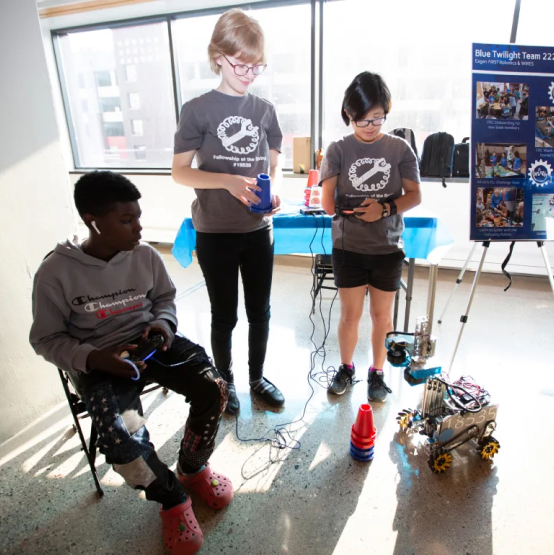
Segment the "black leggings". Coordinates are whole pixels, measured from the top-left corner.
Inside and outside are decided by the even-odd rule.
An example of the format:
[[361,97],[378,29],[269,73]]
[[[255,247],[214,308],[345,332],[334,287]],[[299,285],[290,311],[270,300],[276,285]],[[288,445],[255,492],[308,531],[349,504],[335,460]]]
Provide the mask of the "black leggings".
[[232,361],[232,333],[237,321],[239,268],[242,278],[246,311],[249,324],[249,371],[250,381],[262,379],[269,331],[270,309],[270,295],[272,282],[274,245],[272,227],[246,233],[207,233],[197,232],[197,255],[206,283],[210,299],[212,319],[211,344],[216,367],[221,371],[224,377],[231,375]]

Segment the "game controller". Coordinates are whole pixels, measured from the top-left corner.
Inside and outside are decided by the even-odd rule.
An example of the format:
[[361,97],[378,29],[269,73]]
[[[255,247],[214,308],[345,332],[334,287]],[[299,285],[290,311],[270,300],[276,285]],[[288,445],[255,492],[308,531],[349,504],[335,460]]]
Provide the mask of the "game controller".
[[335,210],[336,210],[335,214],[344,217],[348,217],[356,214],[355,209],[357,207],[345,206],[337,206]]
[[129,360],[134,363],[139,362],[145,362],[155,354],[157,350],[163,346],[165,341],[164,337],[161,333],[156,333],[142,339],[138,344],[137,349],[133,350],[130,354]]

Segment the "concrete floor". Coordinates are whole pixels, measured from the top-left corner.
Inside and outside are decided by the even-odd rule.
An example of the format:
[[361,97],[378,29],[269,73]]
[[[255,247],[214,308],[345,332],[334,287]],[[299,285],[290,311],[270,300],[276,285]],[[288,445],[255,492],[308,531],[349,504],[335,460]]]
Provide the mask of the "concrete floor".
[[[366,400],[366,385],[363,381],[342,398],[331,398],[317,385],[304,419],[290,428],[301,449],[277,451],[262,443],[241,443],[236,439],[234,418],[224,417],[212,463],[233,480],[236,492],[232,505],[216,513],[193,497],[194,508],[206,539],[201,554],[291,555],[389,554],[554,554],[554,488],[551,479],[554,463],[552,420],[554,408],[554,340],[554,299],[546,278],[517,277],[511,289],[504,294],[505,278],[488,274],[481,281],[451,377],[469,374],[489,390],[500,405],[496,434],[502,447],[493,464],[482,461],[471,447],[458,449],[448,473],[438,476],[430,472],[419,438],[398,434],[395,418],[397,411],[418,404],[423,389],[406,384],[397,368],[385,371],[393,393],[384,405],[373,407],[378,435],[372,464],[353,462],[348,451],[350,431],[358,406]],[[62,404],[0,447],[0,554],[163,554],[158,507],[130,488],[99,458],[97,465],[106,496],[99,500],[74,431],[66,404]],[[272,301],[273,313],[266,375],[283,390],[288,402],[281,412],[270,411],[251,400],[245,371],[247,327],[243,309],[235,335],[234,352],[237,386],[242,406],[238,427],[242,438],[258,438],[276,425],[299,419],[311,390],[306,377],[310,366],[310,268],[293,264],[290,257],[277,258]],[[184,271],[165,251],[164,256],[179,291],[178,305],[181,332],[209,347],[209,304],[205,287],[194,287],[203,280],[196,263]],[[143,397],[150,432],[162,459],[173,466],[188,408],[180,396],[156,392]],[[437,334],[439,349],[436,363],[446,365],[450,359],[472,276],[468,275]],[[356,357],[359,378],[364,379],[368,362],[370,319],[364,315]],[[428,271],[421,267],[416,273],[412,320],[425,312]],[[334,304],[325,367],[339,363],[336,331],[339,303]],[[440,270],[437,297],[437,316],[453,287],[456,272]],[[327,315],[333,293],[326,291],[321,305]],[[319,319],[315,341],[320,342],[322,326]]]

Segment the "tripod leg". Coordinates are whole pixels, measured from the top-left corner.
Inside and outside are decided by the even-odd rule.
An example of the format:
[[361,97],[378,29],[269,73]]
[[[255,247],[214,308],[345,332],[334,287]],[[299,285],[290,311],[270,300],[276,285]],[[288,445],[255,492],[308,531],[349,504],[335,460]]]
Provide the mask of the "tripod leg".
[[407,286],[406,293],[406,302],[404,322],[404,332],[408,332],[411,305],[413,289],[413,285],[415,270],[415,259],[410,257],[408,268]]
[[427,332],[431,337],[433,323],[435,304],[436,290],[438,270],[438,264],[431,264],[429,270],[429,276],[428,297],[427,306],[428,328]]
[[457,288],[462,281],[466,270],[469,263],[472,257],[477,246],[477,243],[474,243],[469,255],[466,260],[456,281],[453,289],[449,297],[441,315],[438,321],[438,324],[441,324],[444,318],[446,312],[450,303],[453,298]]
[[480,277],[488,249],[490,245],[490,241],[482,243],[484,247],[480,262],[473,281],[465,314],[461,316],[462,327],[461,327],[448,370],[447,375],[449,376],[454,362],[461,339],[463,333],[464,327],[467,322],[469,313],[473,300]]
[[552,273],[552,269],[551,269],[549,260],[545,245],[543,241],[538,241],[537,244],[538,246],[541,250],[550,284],[551,287],[554,294],[554,279]]
[[398,314],[399,306],[399,290],[397,290],[395,296],[394,306],[393,321],[393,330],[397,329]]

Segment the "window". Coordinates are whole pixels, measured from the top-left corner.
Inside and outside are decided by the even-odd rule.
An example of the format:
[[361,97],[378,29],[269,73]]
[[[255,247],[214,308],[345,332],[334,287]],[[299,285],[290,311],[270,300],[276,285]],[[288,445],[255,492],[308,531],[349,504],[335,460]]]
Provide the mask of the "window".
[[173,34],[179,67],[181,98],[181,104],[218,86],[220,79],[210,70],[207,54],[207,49],[214,26],[219,16],[215,15],[202,16],[179,19],[173,23]]
[[185,62],[181,64],[180,69],[182,73],[182,78],[185,83],[194,79],[196,74],[196,64],[193,62]]
[[422,3],[405,0],[393,0],[379,4],[379,22],[369,25],[365,18],[359,28],[351,23],[355,18],[369,15],[367,0],[344,0],[326,2],[324,12],[323,89],[324,93],[323,114],[323,140],[325,148],[330,142],[352,132],[345,126],[340,113],[344,91],[356,75],[365,70],[379,73],[385,80],[392,93],[392,109],[383,130],[387,132],[397,127],[406,127],[414,129],[420,154],[424,139],[431,133],[445,131],[453,135],[457,143],[469,134],[471,119],[471,42],[479,42],[504,44],[508,42],[513,18],[513,5],[496,11],[493,26],[490,19],[475,15],[483,12],[483,3],[477,0],[446,4],[440,0],[427,0],[423,9]]
[[140,97],[139,93],[134,92],[128,94],[129,106],[130,109],[135,110],[139,110],[140,108]]
[[135,159],[138,160],[146,160],[146,147],[144,146],[136,146],[134,147]]
[[124,137],[124,127],[122,122],[109,122],[104,124],[104,132],[107,137]]
[[554,15],[554,3],[542,0],[522,0],[517,33],[517,43],[524,45],[537,46],[554,46],[554,38],[551,33],[541,33],[544,23],[553,21]]
[[113,112],[121,110],[120,99],[119,97],[106,97],[99,99],[99,103],[100,111],[104,113],[105,112]]
[[[220,78],[211,72],[207,57],[207,47],[215,24],[224,7],[217,12],[191,13],[125,24],[108,25],[92,30],[67,30],[55,36],[59,67],[77,168],[103,167],[114,168],[170,168],[173,156],[173,137],[176,126],[176,106],[219,86]],[[483,15],[483,3],[476,0],[448,3],[438,0],[419,1],[395,0],[379,4],[377,18],[373,4],[365,0],[317,0],[317,7],[323,6],[322,90],[323,94],[322,118],[323,146],[351,131],[342,121],[340,111],[344,90],[358,73],[365,70],[381,73],[394,96],[392,111],[383,129],[386,133],[396,127],[409,127],[414,130],[419,148],[429,133],[446,130],[458,141],[469,134],[471,118],[471,42],[507,44],[512,25],[513,5],[496,10],[493,21]],[[292,168],[292,140],[294,136],[310,136],[312,122],[311,81],[318,78],[319,63],[312,69],[311,29],[319,30],[319,18],[312,22],[311,2],[293,0],[262,8],[263,4],[250,3],[245,9],[260,22],[265,32],[269,68],[253,83],[252,92],[269,100],[275,105],[284,136],[282,163],[284,168]],[[536,13],[545,21],[554,16],[554,3],[541,0],[522,0],[517,41],[522,44],[552,43],[553,39],[538,37],[536,30]],[[172,59],[177,59],[179,83],[173,84]],[[169,42],[168,24],[172,30],[173,45]],[[174,90],[180,91],[180,98],[174,98]],[[312,143],[317,149],[318,133]]]
[[143,120],[131,120],[132,127],[132,131],[133,135],[138,136],[143,136],[144,132]]
[[[253,9],[247,12],[259,21],[265,32],[268,57],[268,68],[256,80],[250,91],[267,99],[275,105],[284,137],[281,165],[285,168],[292,168],[292,140],[294,136],[310,136],[311,90],[311,34],[311,12],[310,3],[296,5],[287,5],[273,8]],[[207,56],[207,49],[212,32],[219,15],[208,15],[180,19],[174,22],[174,36],[179,66],[181,101],[183,103],[218,86],[221,79],[211,71]]]
[[112,82],[111,79],[111,75],[109,71],[96,71],[95,70],[94,75],[95,82],[98,87],[106,87],[111,86]]
[[[136,65],[132,64],[129,64],[125,65],[125,73],[126,81],[129,82],[136,82],[137,80],[137,70]],[[123,52],[124,54],[124,51],[120,51]]]
[[[145,24],[91,30],[71,31],[56,36],[59,55],[58,62],[65,92],[66,110],[70,113],[71,129],[74,139],[74,156],[76,168],[131,168],[135,167],[170,168],[172,157],[173,137],[176,125],[167,22],[157,22]],[[157,55],[127,53],[127,49],[140,48],[140,38],[160,45]],[[133,136],[144,136],[144,151],[139,159],[135,156],[132,141]],[[82,107],[86,101],[88,105],[88,124],[83,116]],[[148,134],[144,132],[144,125],[147,121]]]

